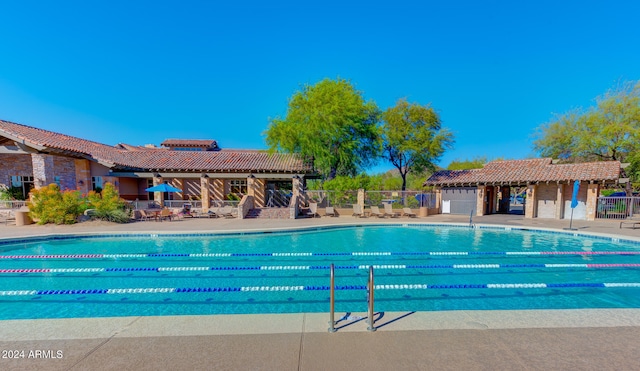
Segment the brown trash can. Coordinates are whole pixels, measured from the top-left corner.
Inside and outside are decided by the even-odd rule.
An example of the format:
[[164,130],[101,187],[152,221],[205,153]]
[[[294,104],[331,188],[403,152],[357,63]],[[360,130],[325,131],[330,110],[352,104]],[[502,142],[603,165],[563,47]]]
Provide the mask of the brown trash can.
[[424,217],[428,216],[428,208],[426,207],[420,207],[419,210],[419,215],[420,217]]

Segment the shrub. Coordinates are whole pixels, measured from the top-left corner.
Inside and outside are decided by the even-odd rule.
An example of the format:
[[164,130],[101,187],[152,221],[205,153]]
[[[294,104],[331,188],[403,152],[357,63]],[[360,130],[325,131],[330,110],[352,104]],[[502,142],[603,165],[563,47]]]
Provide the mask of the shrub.
[[62,224],[72,224],[76,222],[78,217],[86,210],[86,202],[79,191],[67,191],[61,192],[59,188],[55,183],[39,189],[33,189],[31,192],[31,199],[27,204],[29,208],[32,218],[38,220],[38,224],[45,224],[49,223]]
[[120,223],[126,223],[130,221],[131,217],[131,212],[128,208],[127,202],[120,197],[118,192],[114,186],[110,183],[105,183],[103,188],[99,191],[92,191],[86,196],[89,203],[88,207],[96,210],[92,214],[93,217],[104,220]]
[[25,200],[25,196],[24,196],[22,187],[13,187],[13,186],[8,188],[6,192],[10,200]]
[[0,184],[0,201],[8,201],[12,200],[11,196],[8,191],[9,189],[6,185],[2,184]]

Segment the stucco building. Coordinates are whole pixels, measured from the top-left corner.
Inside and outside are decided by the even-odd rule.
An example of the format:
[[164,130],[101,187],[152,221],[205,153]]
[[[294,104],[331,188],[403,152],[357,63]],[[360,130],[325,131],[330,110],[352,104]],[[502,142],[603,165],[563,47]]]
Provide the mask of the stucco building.
[[579,204],[573,211],[573,219],[594,220],[596,216],[597,198],[601,187],[619,182],[621,171],[621,164],[617,161],[606,161],[586,163],[556,164],[549,158],[536,159],[497,161],[488,162],[482,169],[460,170],[442,170],[435,173],[423,184],[436,187],[437,204],[441,212],[481,216],[488,214],[509,212],[511,189],[515,187],[526,187],[526,193],[524,213],[526,218],[539,218],[568,219],[570,215],[570,205],[572,197],[574,180],[581,181],[577,199]]
[[[122,198],[129,200],[145,200],[153,198],[162,205],[166,197],[201,200],[203,208],[208,208],[215,200],[227,200],[230,194],[253,196],[255,207],[263,207],[268,204],[271,190],[285,189],[295,195],[300,193],[306,178],[314,176],[313,163],[295,154],[270,153],[259,150],[243,150],[221,149],[215,140],[190,140],[170,139],[162,143],[162,147],[136,146],[121,144],[112,146],[16,123],[0,120],[0,184],[21,189],[25,196],[32,187],[38,188],[55,182],[63,189],[77,189],[84,192],[99,188],[107,181],[115,185]],[[167,183],[183,191],[175,194],[147,193],[145,189],[162,183]]]

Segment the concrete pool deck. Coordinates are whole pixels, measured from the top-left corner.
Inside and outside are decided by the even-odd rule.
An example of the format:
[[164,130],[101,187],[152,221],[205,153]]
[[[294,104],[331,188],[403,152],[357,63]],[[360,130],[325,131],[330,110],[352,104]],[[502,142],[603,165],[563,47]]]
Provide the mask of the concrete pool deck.
[[[338,333],[328,334],[328,313],[144,317],[128,317],[0,321],[0,370],[154,370],[159,369],[184,370],[224,370],[247,369],[278,370],[394,370],[398,369],[471,370],[576,370],[614,370],[637,369],[640,362],[640,309],[588,309],[580,310],[470,311],[376,313],[376,332],[367,332],[366,313],[354,313],[336,325]],[[409,219],[358,219],[346,217],[293,220],[261,220],[189,219],[172,222],[140,222],[123,225],[99,222],[92,222],[69,226],[0,226],[0,238],[64,233],[199,232],[285,228],[336,224],[405,222]],[[528,221],[517,215],[493,215],[474,218],[473,223],[560,229],[568,227],[569,221],[535,219]],[[640,240],[640,230],[619,229],[619,223],[612,221],[574,221],[573,226],[583,233],[606,234]],[[414,219],[410,222],[441,223],[469,223],[468,217],[449,215]],[[337,320],[346,313],[336,313]]]

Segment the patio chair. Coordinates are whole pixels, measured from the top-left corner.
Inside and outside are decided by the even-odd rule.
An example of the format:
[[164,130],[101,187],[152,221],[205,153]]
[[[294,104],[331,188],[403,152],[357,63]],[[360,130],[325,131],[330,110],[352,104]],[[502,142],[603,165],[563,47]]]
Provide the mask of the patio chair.
[[640,215],[636,214],[635,214],[630,217],[620,222],[619,227],[621,229],[626,225],[630,225],[631,229],[636,229],[636,227],[640,226]]
[[400,214],[396,212],[393,211],[391,203],[384,203],[385,216],[388,216],[392,218],[396,218],[400,216]]
[[217,218],[220,216],[219,213],[219,207],[210,207],[207,212],[206,215],[210,218]]
[[318,212],[317,208],[318,204],[315,202],[310,202],[309,205],[309,215],[314,218],[316,217],[320,217],[320,215]]
[[329,206],[328,205],[325,209],[325,216],[337,217],[339,216],[337,212],[335,211],[333,207]]
[[366,215],[363,209],[362,205],[358,204],[353,204],[353,212],[352,216],[357,217],[366,217]]
[[409,208],[403,208],[403,216],[412,217],[410,218],[415,218],[418,216]]
[[384,218],[385,216],[385,214],[380,212],[379,207],[377,206],[371,206],[370,209],[371,209],[370,214],[372,216],[376,216],[380,218]]
[[171,210],[167,209],[168,208],[163,208],[160,212],[158,216],[158,218],[161,222],[164,219],[171,221],[173,216]]
[[15,225],[16,221],[15,216],[12,211],[8,210],[7,211],[1,212],[0,215],[0,221],[2,221],[7,225],[11,222],[13,222]]
[[139,210],[138,211],[141,217],[137,220],[144,221],[148,221],[152,219],[156,219],[157,217],[148,213],[143,209]]
[[184,215],[181,208],[175,208],[171,209],[173,219],[184,219]]
[[218,215],[223,216],[226,218],[234,218],[236,217],[233,212],[233,208],[234,209],[232,206],[224,206],[218,210]]

